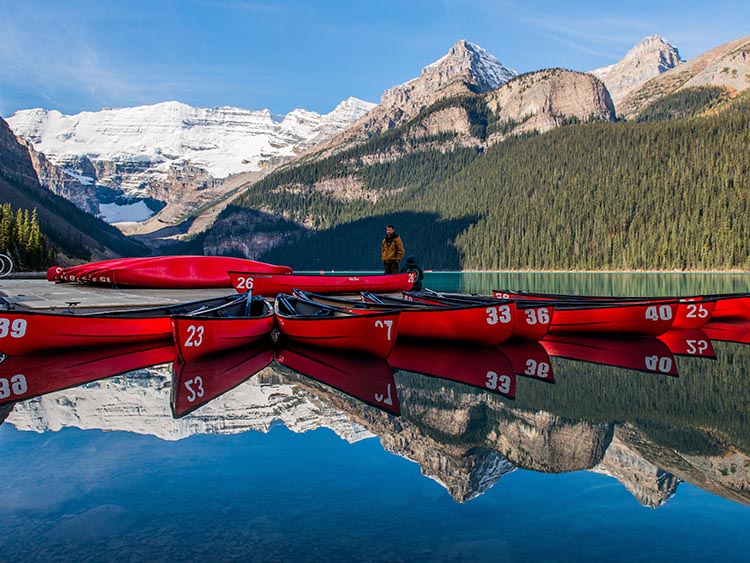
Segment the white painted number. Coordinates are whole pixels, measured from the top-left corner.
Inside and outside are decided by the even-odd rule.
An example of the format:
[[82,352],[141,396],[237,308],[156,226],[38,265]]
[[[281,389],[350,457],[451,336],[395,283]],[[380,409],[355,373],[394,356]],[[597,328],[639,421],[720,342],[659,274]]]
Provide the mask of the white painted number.
[[253,289],[254,277],[238,277],[237,280],[236,290],[244,290],[249,291]]
[[387,340],[391,341],[391,329],[393,324],[393,320],[386,320],[382,321],[380,320],[376,320],[375,323],[375,327],[382,328],[387,328]]
[[511,381],[511,377],[507,375],[499,375],[493,371],[488,371],[486,375],[487,380],[485,385],[488,389],[495,390],[501,393],[507,393],[510,391]]
[[687,306],[688,311],[686,315],[687,318],[695,318],[704,319],[709,316],[708,310],[704,306],[700,304],[697,305],[692,303]]
[[653,371],[657,371],[663,373],[669,373],[672,368],[672,359],[668,357],[659,357],[655,355],[645,357],[645,364],[648,370]]
[[686,340],[688,354],[695,355],[702,355],[708,348],[708,341],[700,339],[702,340]]
[[203,397],[205,393],[201,376],[196,376],[194,379],[186,380],[184,384],[189,393],[187,397],[187,401],[191,403],[197,399]]
[[542,379],[546,379],[549,375],[550,371],[550,364],[546,362],[538,362],[530,357],[526,362],[526,368],[524,372],[525,375],[537,377]]
[[184,343],[184,347],[199,347],[202,343],[204,332],[204,326],[200,325],[197,326],[193,325],[189,325],[187,329],[188,336]]
[[538,323],[544,325],[549,324],[550,320],[548,308],[533,308],[525,310],[526,316],[526,321],[528,325],[535,325]]
[[24,319],[15,319],[11,322],[8,318],[0,318],[0,339],[9,336],[13,338],[21,338],[26,335],[27,321]]
[[486,308],[487,317],[486,322],[490,325],[494,325],[498,323],[506,324],[511,322],[511,318],[510,307],[507,305],[496,306]]
[[647,307],[645,314],[646,319],[655,321],[662,320],[668,320],[672,319],[672,310],[670,306],[666,305],[659,306],[651,306]]
[[387,395],[384,395],[377,393],[374,394],[375,400],[376,402],[385,404],[390,406],[393,405],[393,399],[391,393],[391,386],[390,382],[387,386]]
[[18,396],[25,394],[27,392],[28,388],[25,376],[22,374],[13,375],[9,380],[5,378],[0,378],[0,399],[4,399],[10,397],[11,395]]

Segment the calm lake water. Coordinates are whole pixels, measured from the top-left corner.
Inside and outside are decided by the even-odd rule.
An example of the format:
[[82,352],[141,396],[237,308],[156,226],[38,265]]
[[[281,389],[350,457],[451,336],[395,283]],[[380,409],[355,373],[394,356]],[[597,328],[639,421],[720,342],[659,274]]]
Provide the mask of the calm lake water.
[[[487,349],[458,346],[399,346],[388,361],[265,344],[189,365],[172,362],[172,348],[74,352],[30,359],[9,358],[0,364],[0,397],[9,397],[17,374],[24,374],[29,391],[43,395],[0,406],[0,562],[57,561],[749,561],[750,532],[750,322],[727,330],[710,329],[653,339],[583,339]],[[433,289],[484,293],[505,288],[571,293],[656,295],[750,291],[750,275],[426,273],[425,285]],[[51,390],[50,379],[67,389]]]

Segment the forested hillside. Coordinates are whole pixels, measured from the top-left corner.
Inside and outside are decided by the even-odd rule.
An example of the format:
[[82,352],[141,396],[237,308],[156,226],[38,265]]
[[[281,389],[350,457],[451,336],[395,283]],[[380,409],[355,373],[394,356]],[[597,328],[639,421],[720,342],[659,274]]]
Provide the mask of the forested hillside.
[[[644,110],[642,122],[572,123],[541,135],[514,136],[487,148],[482,142],[488,131],[503,130],[477,99],[460,101],[472,121],[473,144],[448,133],[418,136],[415,132],[423,115],[354,149],[274,173],[253,187],[224,214],[238,218],[244,209],[279,215],[300,225],[297,233],[287,232],[287,242],[269,250],[259,258],[289,264],[298,269],[358,269],[379,268],[378,246],[386,223],[394,222],[410,253],[426,268],[441,269],[742,269],[750,268],[750,162],[750,97],[746,94],[728,102],[714,90],[663,98],[659,107]],[[351,188],[346,197],[331,187],[344,183]],[[221,239],[220,220],[210,236]]]

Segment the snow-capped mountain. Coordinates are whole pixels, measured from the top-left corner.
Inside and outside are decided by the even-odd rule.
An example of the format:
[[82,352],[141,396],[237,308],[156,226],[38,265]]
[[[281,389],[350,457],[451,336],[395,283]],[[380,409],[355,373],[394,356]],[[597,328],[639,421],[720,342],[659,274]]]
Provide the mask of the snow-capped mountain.
[[165,173],[169,165],[187,162],[204,169],[214,178],[222,178],[235,173],[260,170],[263,164],[274,158],[290,157],[308,146],[310,140],[323,134],[336,131],[365,114],[375,105],[350,97],[326,115],[300,109],[292,111],[279,121],[274,119],[268,110],[254,111],[231,107],[198,108],[174,101],[130,108],[106,109],[96,112],[84,112],[74,115],[65,115],[55,110],[34,109],[19,111],[7,120],[16,134],[32,142],[35,148],[56,163],[63,163],[72,157],[87,156],[92,162],[105,160],[117,162],[149,163],[153,173]]
[[652,78],[685,62],[681,57],[677,48],[656,34],[639,41],[618,63],[589,71],[605,83],[615,105],[619,110],[619,104],[628,93],[634,90]]
[[97,191],[96,201],[86,203],[84,209],[97,208],[105,219],[111,222],[142,222],[159,211],[153,222],[155,229],[177,224],[196,208],[220,201],[231,186],[226,187],[221,180],[231,175],[246,172],[261,174],[286,161],[315,144],[326,140],[368,112],[375,104],[349,97],[326,115],[300,109],[294,110],[281,119],[274,118],[268,110],[254,111],[231,107],[197,108],[174,101],[139,107],[112,109],[68,115],[55,110],[35,109],[19,111],[7,120],[15,134],[33,144],[34,148],[83,184],[95,184],[106,189]]

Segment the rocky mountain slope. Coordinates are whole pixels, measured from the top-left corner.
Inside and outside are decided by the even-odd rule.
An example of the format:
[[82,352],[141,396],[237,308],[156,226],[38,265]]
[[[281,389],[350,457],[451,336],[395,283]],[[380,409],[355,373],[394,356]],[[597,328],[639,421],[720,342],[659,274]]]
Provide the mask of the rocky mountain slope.
[[[231,175],[245,172],[264,173],[313,145],[325,140],[369,111],[373,104],[349,97],[326,116],[303,110],[293,110],[281,120],[274,119],[268,110],[254,111],[228,107],[216,108],[196,108],[176,102],[67,115],[54,111],[35,109],[16,112],[8,121],[16,134],[32,143],[35,149],[92,188],[94,184],[108,188],[106,203],[111,203],[113,195],[121,195],[121,207],[137,205],[141,200],[163,202],[148,208],[129,209],[134,221],[141,222],[158,212],[150,222],[154,229],[178,223],[197,208],[220,201],[232,188],[221,181]],[[102,198],[89,194],[88,200],[82,209],[104,211]],[[128,213],[108,209],[110,219],[128,218]]]
[[750,35],[719,46],[653,78],[625,95],[618,106],[618,113],[628,118],[636,116],[645,106],[667,95],[693,87],[704,86],[722,86],[734,92],[740,92],[750,88]]
[[629,93],[638,88],[650,79],[675,67],[685,62],[681,57],[677,48],[672,45],[658,35],[653,35],[644,39],[637,44],[617,63],[590,71],[594,75],[604,82],[611,96],[616,108],[618,108],[622,101]]

